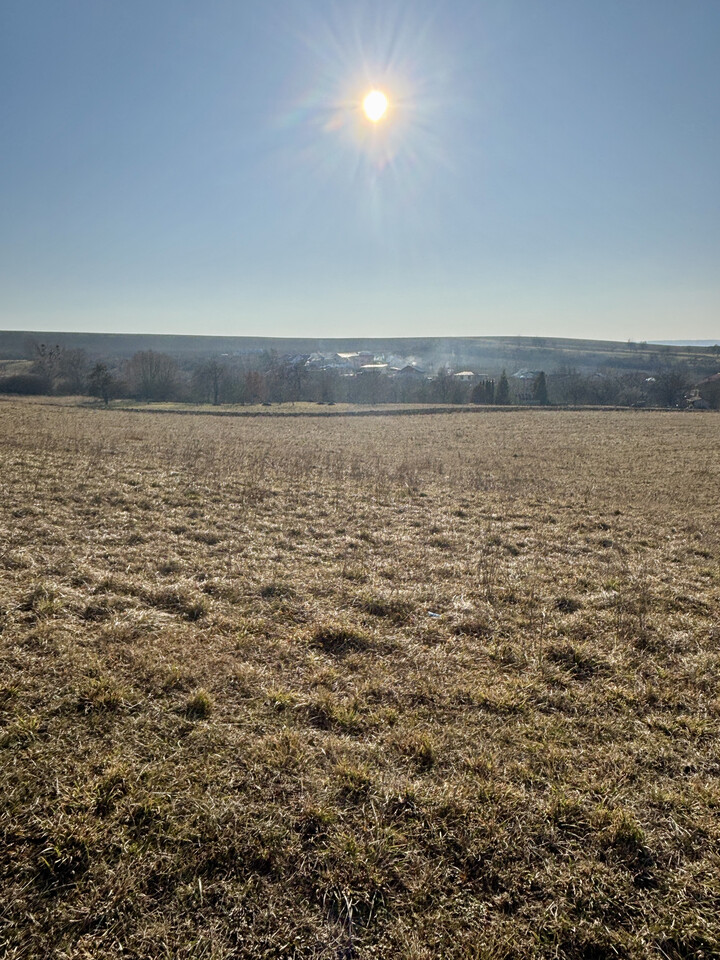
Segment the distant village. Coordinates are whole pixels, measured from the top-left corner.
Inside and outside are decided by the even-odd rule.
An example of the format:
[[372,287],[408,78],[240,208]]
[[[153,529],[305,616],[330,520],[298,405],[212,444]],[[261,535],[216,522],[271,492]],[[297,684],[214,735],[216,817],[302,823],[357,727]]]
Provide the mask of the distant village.
[[25,346],[25,356],[0,360],[0,393],[76,395],[93,397],[106,404],[122,399],[150,402],[183,402],[205,404],[345,403],[358,404],[450,404],[663,407],[699,410],[720,409],[720,374],[715,353],[705,360],[704,372],[683,361],[668,361],[668,354],[656,354],[651,368],[622,366],[635,361],[633,347],[612,366],[592,369],[556,364],[552,370],[492,363],[491,369],[472,369],[470,357],[427,350],[423,353],[376,352],[368,350],[280,353],[272,349],[242,349],[223,352],[176,355],[151,349],[140,349],[126,355],[97,355],[83,348],[31,340]]
[[370,352],[356,351],[357,352],[326,353],[314,352],[307,354],[288,354],[279,358],[279,362],[290,367],[303,367],[310,371],[333,371],[352,376],[360,371],[372,371],[397,376],[423,378],[429,375],[420,365],[420,361],[414,357],[402,357],[395,355],[376,355]]
[[[432,380],[440,368],[444,375],[455,377],[458,382],[469,383],[493,379],[490,373],[478,373],[471,370],[455,370],[444,365],[439,368],[425,363],[416,357],[408,356],[377,354],[365,351],[353,352],[314,352],[307,354],[286,354],[277,358],[280,364],[290,368],[302,368],[313,372],[329,371],[347,376],[353,376],[360,372],[385,374],[390,377],[413,380]],[[531,379],[538,375],[539,371],[534,372],[523,369],[512,375],[521,379]],[[230,353],[222,356],[231,357]]]

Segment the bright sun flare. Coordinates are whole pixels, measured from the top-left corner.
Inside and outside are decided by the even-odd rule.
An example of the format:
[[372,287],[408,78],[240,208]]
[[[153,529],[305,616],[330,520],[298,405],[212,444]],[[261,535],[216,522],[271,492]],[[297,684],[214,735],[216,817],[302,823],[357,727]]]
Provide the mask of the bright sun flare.
[[378,90],[373,90],[363,99],[363,109],[367,117],[371,122],[376,123],[380,121],[386,113],[388,106],[388,100],[385,94]]

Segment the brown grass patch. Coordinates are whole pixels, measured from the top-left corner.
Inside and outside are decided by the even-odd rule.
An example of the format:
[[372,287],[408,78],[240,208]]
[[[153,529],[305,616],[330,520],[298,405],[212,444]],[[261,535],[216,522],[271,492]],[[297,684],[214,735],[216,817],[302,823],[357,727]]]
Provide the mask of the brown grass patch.
[[0,405],[0,862],[0,954],[9,957],[266,957],[529,958],[707,958],[720,956],[718,821],[720,554],[716,417],[667,413],[534,411],[372,418],[240,418],[138,414],[11,401]]

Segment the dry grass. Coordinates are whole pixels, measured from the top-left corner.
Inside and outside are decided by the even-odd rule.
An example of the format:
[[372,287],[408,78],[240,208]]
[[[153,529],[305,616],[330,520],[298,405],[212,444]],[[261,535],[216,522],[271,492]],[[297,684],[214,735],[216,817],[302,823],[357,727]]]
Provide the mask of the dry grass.
[[0,954],[9,958],[192,957],[710,958],[720,956],[719,616],[720,590],[718,418],[679,414],[530,412],[397,418],[258,420],[146,415],[6,401],[0,405],[0,830]]

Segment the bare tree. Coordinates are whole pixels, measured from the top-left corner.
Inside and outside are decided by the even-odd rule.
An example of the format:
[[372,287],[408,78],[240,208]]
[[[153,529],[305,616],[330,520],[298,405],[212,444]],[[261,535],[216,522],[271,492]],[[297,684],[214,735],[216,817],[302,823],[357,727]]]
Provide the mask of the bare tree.
[[178,378],[178,368],[174,359],[165,354],[149,350],[135,353],[127,363],[126,372],[130,388],[134,395],[143,400],[167,400],[172,398],[176,390]]
[[86,391],[89,366],[89,361],[84,349],[63,349],[58,359],[58,374],[60,381],[58,389],[71,394],[80,394]]
[[227,378],[227,369],[217,358],[212,358],[199,365],[193,373],[193,384],[203,399],[209,399],[213,405],[220,405]]
[[62,348],[58,345],[48,345],[32,340],[31,345],[33,356],[31,372],[42,378],[47,390],[51,390],[57,377]]
[[683,372],[670,370],[656,375],[651,386],[651,394],[654,401],[660,405],[669,407],[674,406],[681,402],[685,392],[688,388],[688,380]]

